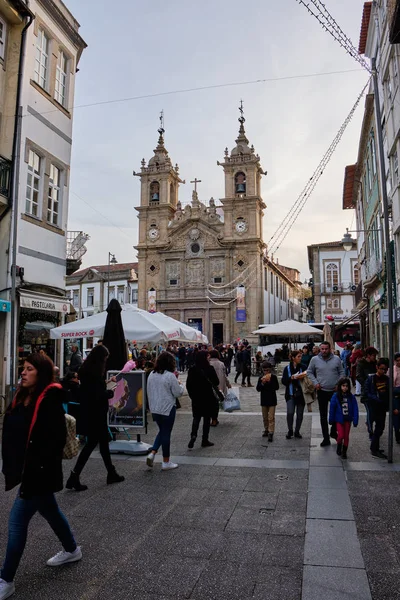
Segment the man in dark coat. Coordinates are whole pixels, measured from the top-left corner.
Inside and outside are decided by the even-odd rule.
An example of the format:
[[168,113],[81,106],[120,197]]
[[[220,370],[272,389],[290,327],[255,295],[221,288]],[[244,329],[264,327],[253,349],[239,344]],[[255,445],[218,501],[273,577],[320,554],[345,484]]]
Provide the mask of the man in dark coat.
[[72,353],[70,360],[69,368],[69,372],[78,372],[79,369],[83,362],[82,354],[81,353],[78,346],[75,344],[71,345]]

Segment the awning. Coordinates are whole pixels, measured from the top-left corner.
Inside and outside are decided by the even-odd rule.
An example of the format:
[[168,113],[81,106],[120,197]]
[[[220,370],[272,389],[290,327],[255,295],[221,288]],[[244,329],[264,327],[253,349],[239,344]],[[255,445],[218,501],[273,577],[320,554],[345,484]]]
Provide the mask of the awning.
[[354,321],[357,321],[363,313],[367,310],[367,306],[366,306],[361,309],[342,322],[335,322],[335,330],[344,326]]
[[20,302],[20,307],[41,311],[47,311],[61,313],[67,313],[71,312],[71,305],[68,299],[66,298],[38,293],[36,292],[32,293],[25,290],[19,290]]

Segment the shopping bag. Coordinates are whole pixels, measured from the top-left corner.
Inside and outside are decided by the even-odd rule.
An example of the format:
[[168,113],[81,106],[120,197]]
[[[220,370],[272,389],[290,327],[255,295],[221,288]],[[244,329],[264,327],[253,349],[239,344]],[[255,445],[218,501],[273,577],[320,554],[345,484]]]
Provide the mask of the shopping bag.
[[232,412],[236,410],[240,410],[240,402],[238,398],[235,393],[231,390],[228,390],[228,391],[225,398],[223,402],[223,410],[228,413]]

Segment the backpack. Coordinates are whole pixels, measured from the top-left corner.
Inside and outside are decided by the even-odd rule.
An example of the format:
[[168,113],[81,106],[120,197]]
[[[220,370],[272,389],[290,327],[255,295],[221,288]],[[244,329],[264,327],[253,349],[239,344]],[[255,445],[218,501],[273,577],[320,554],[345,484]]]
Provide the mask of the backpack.
[[76,419],[69,414],[65,414],[65,417],[67,433],[66,442],[64,447],[63,452],[62,458],[68,460],[73,458],[78,455],[80,442],[76,436]]

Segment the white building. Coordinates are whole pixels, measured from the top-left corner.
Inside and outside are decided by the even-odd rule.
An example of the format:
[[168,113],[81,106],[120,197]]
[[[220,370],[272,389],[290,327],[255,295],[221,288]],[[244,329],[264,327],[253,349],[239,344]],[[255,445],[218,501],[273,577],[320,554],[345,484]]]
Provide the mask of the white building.
[[[16,305],[17,333],[16,345],[19,352],[19,363],[34,347],[44,347],[51,357],[57,359],[58,349],[49,338],[49,329],[62,321],[64,314],[71,310],[65,295],[66,253],[66,242],[72,135],[72,109],[74,102],[75,80],[79,60],[86,44],[79,34],[79,24],[61,0],[30,0],[29,7],[36,17],[27,32],[27,36],[20,111],[23,117],[21,123],[16,203],[13,212],[13,218],[17,219],[16,240],[10,235],[8,258],[8,295],[12,284],[13,245],[16,249],[17,281],[17,296]],[[10,357],[10,312],[6,324],[5,347],[0,349],[0,358]],[[0,392],[10,380],[10,369],[6,369],[6,382],[0,382]]]
[[312,291],[313,309],[312,319],[317,323],[324,322],[326,317],[331,316],[337,321],[343,321],[351,318],[356,311],[355,304],[355,294],[359,281],[358,253],[356,240],[353,240],[353,249],[346,252],[343,247],[342,242],[326,242],[308,246],[308,252],[309,266],[312,276],[310,283]]
[[[107,265],[93,266],[80,270],[66,277],[66,285],[67,295],[74,309],[75,318],[83,318],[106,310],[109,300],[116,298],[122,304],[129,303],[137,306],[138,296],[138,262],[133,263],[121,263]],[[92,347],[93,339],[89,338],[83,340],[82,350]]]

